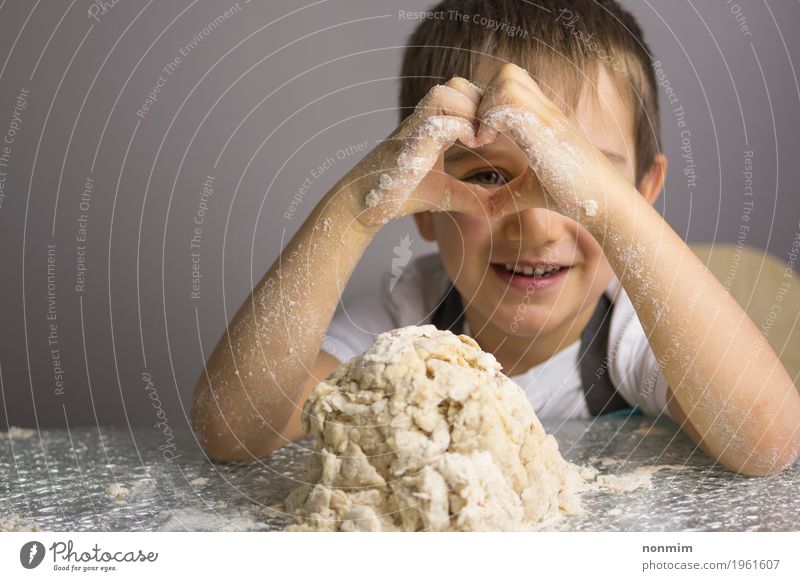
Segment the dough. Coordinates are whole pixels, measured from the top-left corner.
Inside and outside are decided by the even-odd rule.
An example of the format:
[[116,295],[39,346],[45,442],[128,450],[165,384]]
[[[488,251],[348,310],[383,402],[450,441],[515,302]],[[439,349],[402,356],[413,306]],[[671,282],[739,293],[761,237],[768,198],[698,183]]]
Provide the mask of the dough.
[[429,326],[409,326],[379,335],[369,350],[342,365],[314,388],[303,408],[303,429],[315,437],[316,447],[305,482],[285,499],[286,510],[298,520],[286,530],[363,531],[476,531],[523,530],[538,522],[582,511],[577,493],[586,489],[580,469],[561,458],[555,438],[546,434],[522,390],[502,373],[495,357],[482,351],[473,339]]
[[128,488],[115,483],[108,486],[106,490],[106,496],[118,502],[122,502],[126,501],[131,492]]

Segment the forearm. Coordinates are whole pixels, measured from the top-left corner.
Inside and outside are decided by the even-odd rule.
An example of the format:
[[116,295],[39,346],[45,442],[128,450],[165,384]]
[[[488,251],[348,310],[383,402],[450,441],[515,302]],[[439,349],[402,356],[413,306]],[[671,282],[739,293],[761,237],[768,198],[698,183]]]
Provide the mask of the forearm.
[[304,223],[242,305],[212,354],[198,382],[192,412],[193,426],[207,452],[218,458],[240,458],[259,457],[264,451],[275,447],[274,442],[282,437],[280,432],[295,409],[304,384],[312,367],[343,289],[375,232],[354,219],[360,209],[356,194],[335,187],[320,203]]
[[582,218],[590,230],[603,246],[605,254],[631,299],[670,389],[689,421],[701,438],[704,448],[721,463],[734,470],[755,474],[775,471],[794,461],[800,448],[800,398],[791,379],[758,329],[723,286],[661,217],[631,186],[608,189],[595,216]]

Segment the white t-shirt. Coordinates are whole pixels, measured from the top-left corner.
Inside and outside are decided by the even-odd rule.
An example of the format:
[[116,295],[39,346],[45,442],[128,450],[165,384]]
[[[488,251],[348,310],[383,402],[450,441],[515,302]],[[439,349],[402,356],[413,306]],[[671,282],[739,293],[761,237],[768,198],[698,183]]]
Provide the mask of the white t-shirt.
[[[451,284],[438,254],[429,254],[417,258],[410,262],[393,285],[390,271],[383,275],[380,295],[367,294],[354,297],[340,304],[334,316],[322,346],[323,350],[342,362],[360,354],[370,347],[376,335],[402,326],[430,324],[434,311]],[[607,363],[611,382],[620,394],[631,406],[640,408],[645,414],[656,416],[662,413],[671,418],[666,406],[667,385],[629,298],[615,277],[607,290],[614,303],[610,322]],[[576,341],[540,364],[510,378],[523,389],[539,418],[590,418],[591,414],[585,401],[578,360],[581,341]],[[464,320],[464,333],[470,335],[468,327]]]

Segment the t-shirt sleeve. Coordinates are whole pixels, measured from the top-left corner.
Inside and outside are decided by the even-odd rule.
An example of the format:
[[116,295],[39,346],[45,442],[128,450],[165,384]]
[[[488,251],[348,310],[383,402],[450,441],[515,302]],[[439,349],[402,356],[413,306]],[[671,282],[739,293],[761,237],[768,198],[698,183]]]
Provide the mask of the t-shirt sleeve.
[[376,335],[394,329],[397,325],[385,300],[377,292],[372,294],[361,294],[340,302],[329,326],[328,331],[321,346],[321,350],[336,358],[339,362],[345,362],[362,353],[372,345]]
[[646,415],[653,416],[665,415],[672,419],[666,403],[668,388],[666,379],[650,346],[643,328],[627,295],[621,290],[621,295],[615,305],[612,318],[609,342],[609,372],[611,380],[619,393],[628,403],[642,410]]

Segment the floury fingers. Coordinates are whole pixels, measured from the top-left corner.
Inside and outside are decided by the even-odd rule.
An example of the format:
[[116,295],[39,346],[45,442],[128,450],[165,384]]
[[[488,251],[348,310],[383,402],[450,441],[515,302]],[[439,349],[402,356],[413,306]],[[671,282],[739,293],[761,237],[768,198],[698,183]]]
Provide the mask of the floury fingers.
[[366,197],[365,204],[368,209],[387,204],[394,212],[382,212],[381,222],[389,221],[389,216],[395,214],[435,163],[444,145],[460,140],[468,147],[477,147],[477,139],[471,123],[463,118],[439,115],[428,117],[417,129],[402,147],[396,161],[397,169],[390,173],[381,173],[377,187],[372,189]]

